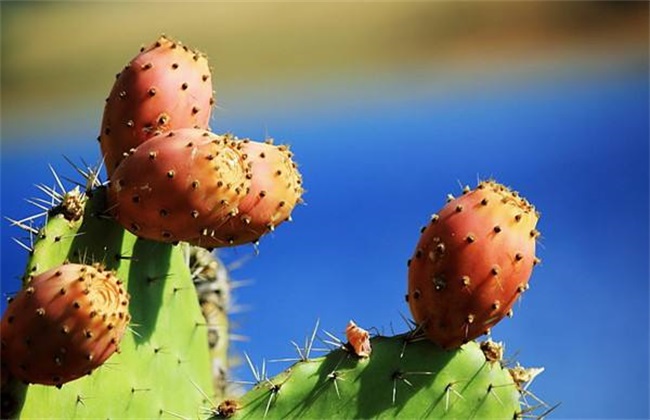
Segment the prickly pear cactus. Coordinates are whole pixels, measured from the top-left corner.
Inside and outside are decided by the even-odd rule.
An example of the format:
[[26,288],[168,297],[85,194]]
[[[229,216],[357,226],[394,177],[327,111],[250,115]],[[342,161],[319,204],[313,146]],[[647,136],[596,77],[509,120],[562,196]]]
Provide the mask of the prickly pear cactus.
[[257,385],[239,401],[225,400],[215,408],[215,418],[332,418],[340,419],[345,418],[490,418],[513,419],[521,413],[519,387],[507,369],[498,360],[490,360],[478,344],[473,341],[453,351],[446,351],[427,340],[409,333],[392,337],[376,337],[371,339],[372,354],[368,357],[359,357],[347,348],[338,349],[321,358],[301,360],[276,377],[269,379],[257,372]]
[[80,194],[65,194],[61,204],[50,211],[47,223],[38,231],[25,276],[26,284],[33,276],[65,262],[100,263],[116,272],[131,297],[128,311],[133,319],[120,345],[120,353],[114,355],[90,375],[65,384],[60,388],[37,385],[24,386],[15,382],[3,388],[3,416],[14,415],[25,418],[156,418],[172,416],[195,417],[205,402],[205,395],[213,395],[206,325],[197,300],[190,272],[180,246],[153,242],[136,238],[106,216],[106,190],[102,187],[89,192],[90,197]]
[[201,309],[208,326],[208,341],[212,362],[212,372],[215,394],[219,397],[224,397],[227,393],[228,387],[229,349],[230,323],[228,315],[230,308],[231,281],[229,273],[223,262],[213,253],[203,248],[192,246],[189,251],[189,265]]

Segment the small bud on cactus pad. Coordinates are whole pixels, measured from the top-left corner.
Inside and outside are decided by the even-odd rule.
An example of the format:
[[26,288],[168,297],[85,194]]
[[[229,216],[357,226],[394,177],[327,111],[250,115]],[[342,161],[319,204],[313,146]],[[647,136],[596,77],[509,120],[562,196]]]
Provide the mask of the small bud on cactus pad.
[[161,242],[188,241],[201,235],[209,235],[238,212],[237,206],[248,191],[250,174],[244,155],[240,152],[241,144],[228,136],[219,136],[204,130],[187,128],[172,131],[156,136],[141,145],[125,158],[114,172],[109,191],[110,206],[117,220],[128,230],[137,236]]
[[9,305],[2,319],[2,370],[8,369],[17,379],[30,383],[59,386],[87,374],[102,364],[117,350],[130,318],[128,311],[129,298],[122,285],[113,272],[104,270],[99,265],[64,264],[34,277],[17,295]]
[[535,256],[535,243],[539,233],[535,228],[539,215],[528,201],[506,187],[493,181],[483,181],[472,191],[466,190],[462,196],[448,201],[439,214],[433,216],[429,225],[424,229],[413,256],[409,263],[407,299],[414,319],[432,341],[447,349],[455,348],[481,335],[507,315],[516,300],[528,287],[528,282],[534,265],[539,261]]
[[354,354],[362,358],[369,357],[372,351],[371,346],[370,337],[368,331],[359,327],[351,320],[350,320],[346,329],[346,337],[348,341],[348,348],[352,350]]
[[293,154],[289,150],[288,146],[257,142],[248,140],[241,140],[241,151],[246,158],[250,169],[250,188],[248,194],[239,202],[237,215],[230,217],[224,225],[190,242],[195,245],[211,248],[238,245],[257,241],[261,236],[270,231],[289,218],[297,203],[301,202],[301,196],[303,192],[301,176],[297,168],[297,164],[292,160]]
[[153,136],[175,129],[191,127],[207,129],[214,100],[211,79],[211,74],[206,56],[177,42],[162,36],[154,44],[142,49],[118,75],[105,105],[101,130],[99,140],[109,178],[125,154]]

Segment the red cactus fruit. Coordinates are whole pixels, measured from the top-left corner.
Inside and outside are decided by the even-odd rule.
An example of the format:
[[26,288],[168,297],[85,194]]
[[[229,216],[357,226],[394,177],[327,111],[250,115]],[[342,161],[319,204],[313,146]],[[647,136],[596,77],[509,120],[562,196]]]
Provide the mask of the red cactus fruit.
[[129,298],[120,281],[113,272],[102,269],[99,265],[64,264],[36,276],[22,289],[8,306],[1,323],[2,367],[23,382],[59,386],[87,374],[102,364],[117,350],[130,318],[128,311]]
[[301,202],[301,196],[303,192],[301,176],[297,168],[297,164],[291,159],[293,155],[285,145],[276,146],[269,142],[264,143],[247,140],[241,140],[241,151],[247,158],[251,173],[251,180],[249,192],[241,201],[238,206],[238,213],[232,217],[224,224],[207,235],[202,235],[189,242],[195,245],[211,248],[238,245],[257,241],[261,236],[267,233],[289,218],[297,203]]
[[511,308],[520,295],[527,289],[533,266],[539,262],[535,255],[535,244],[539,233],[535,228],[539,215],[528,201],[506,187],[491,180],[481,182],[475,190],[471,191],[467,188],[459,198],[449,200],[439,214],[432,216],[430,224],[424,228],[414,254],[409,263],[407,300],[414,319],[430,339],[445,349],[455,348],[485,333],[505,316],[511,314]]
[[219,136],[204,130],[187,128],[172,131],[155,137],[142,144],[123,160],[114,173],[109,190],[110,207],[118,222],[137,236],[163,242],[187,241],[200,235],[209,235],[229,218],[238,213],[237,206],[248,191],[250,174],[244,157],[240,150],[242,144],[227,136]]
[[125,154],[150,138],[173,129],[193,127],[207,129],[214,102],[210,70],[207,59],[204,55],[162,35],[156,42],[145,48],[118,74],[105,106],[100,136],[98,137],[109,178]]

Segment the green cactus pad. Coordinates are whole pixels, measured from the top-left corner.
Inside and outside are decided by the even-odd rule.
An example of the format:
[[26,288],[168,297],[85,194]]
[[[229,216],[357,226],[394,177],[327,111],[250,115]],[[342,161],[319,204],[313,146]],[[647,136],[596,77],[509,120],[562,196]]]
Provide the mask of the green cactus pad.
[[65,384],[61,389],[47,386],[31,385],[22,390],[15,384],[7,388],[16,390],[13,396],[19,400],[15,405],[23,408],[16,414],[23,418],[169,418],[175,416],[194,419],[208,403],[205,395],[213,395],[209,349],[205,322],[197,300],[189,269],[180,246],[157,243],[136,238],[105,215],[105,190],[100,188],[93,191],[89,199],[81,197],[85,207],[84,216],[76,220],[59,207],[51,211],[48,222],[40,231],[27,267],[25,279],[64,262],[101,263],[117,271],[118,277],[124,281],[131,296],[129,308],[132,318],[131,324],[120,346],[121,352],[112,356],[106,363],[87,376]]
[[414,339],[410,334],[391,337],[376,337],[371,340],[372,352],[369,358],[359,358],[345,349],[336,350],[321,358],[298,362],[273,379],[263,379],[239,401],[225,401],[215,409],[217,417],[248,418],[337,418],[455,418],[459,419],[482,418],[494,418],[511,419],[521,412],[519,391],[509,372],[498,362],[489,362],[477,343],[471,342],[454,351],[445,351],[426,340]]

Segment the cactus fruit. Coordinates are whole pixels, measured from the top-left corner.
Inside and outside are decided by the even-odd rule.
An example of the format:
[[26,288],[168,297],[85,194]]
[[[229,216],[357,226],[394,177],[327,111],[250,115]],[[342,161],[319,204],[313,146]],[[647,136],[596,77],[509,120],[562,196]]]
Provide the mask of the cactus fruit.
[[258,241],[261,236],[273,230],[281,223],[289,219],[294,208],[301,200],[301,196],[303,192],[301,175],[297,169],[297,165],[292,159],[293,154],[289,150],[288,146],[282,145],[277,146],[269,142],[262,143],[246,139],[241,141],[241,151],[245,156],[251,171],[250,188],[248,194],[239,202],[237,214],[231,217],[217,229],[212,230],[209,235],[203,235],[190,243],[209,248],[238,245]]
[[2,368],[7,369],[17,378],[24,382],[59,386],[87,374],[102,364],[117,350],[129,320],[128,308],[128,296],[123,287],[122,281],[116,278],[113,272],[104,270],[99,265],[64,264],[33,277],[11,302],[2,319]]
[[413,257],[409,260],[407,300],[414,319],[430,339],[446,349],[455,348],[483,334],[510,312],[515,301],[528,287],[528,281],[534,267],[539,261],[535,254],[535,244],[539,233],[535,228],[539,215],[528,201],[506,187],[491,180],[480,182],[475,190],[465,189],[462,196],[449,200],[439,214],[433,215],[429,224],[424,228]]
[[488,363],[478,344],[473,341],[453,351],[445,351],[429,341],[410,333],[391,337],[375,337],[371,339],[373,351],[369,358],[359,358],[345,347],[333,351],[324,357],[300,361],[272,379],[258,376],[258,384],[238,401],[227,400],[214,407],[215,418],[243,419],[248,418],[334,418],[338,419],[355,418],[495,418],[508,419],[515,418],[522,413],[519,390],[508,370],[499,363]]
[[109,178],[122,159],[124,154],[150,138],[170,130],[193,127],[207,129],[214,101],[210,69],[205,55],[162,35],[156,42],[141,50],[117,76],[109,96],[106,101],[99,139]]
[[241,144],[226,136],[218,136],[202,129],[179,129],[151,138],[129,154],[114,172],[110,186],[110,197],[112,210],[117,220],[128,230],[139,237],[170,243],[189,240],[202,236],[209,236],[231,216],[238,214],[237,206],[248,190],[250,173],[240,150]]

